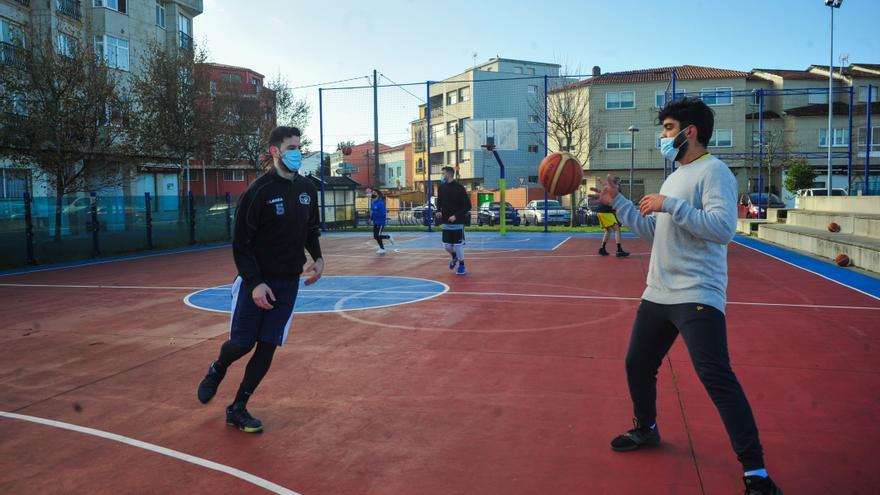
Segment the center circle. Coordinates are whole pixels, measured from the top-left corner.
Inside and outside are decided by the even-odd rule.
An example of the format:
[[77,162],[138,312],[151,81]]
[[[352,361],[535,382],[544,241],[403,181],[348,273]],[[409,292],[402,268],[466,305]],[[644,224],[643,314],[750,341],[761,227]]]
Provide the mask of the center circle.
[[[295,314],[335,312],[381,308],[417,302],[439,296],[450,289],[447,285],[436,281],[417,278],[389,276],[336,276],[331,275],[322,277],[316,284],[304,286],[305,279],[301,279],[297,298],[294,310]],[[197,291],[187,295],[184,299],[185,305],[212,312],[230,313],[232,301],[231,284],[227,284]]]

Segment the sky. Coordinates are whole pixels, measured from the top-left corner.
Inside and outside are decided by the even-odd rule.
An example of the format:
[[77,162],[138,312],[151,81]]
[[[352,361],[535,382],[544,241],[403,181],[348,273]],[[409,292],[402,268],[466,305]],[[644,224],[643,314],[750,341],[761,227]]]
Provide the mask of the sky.
[[[640,0],[518,1],[401,0],[368,2],[348,0],[313,1],[267,0],[204,0],[204,12],[193,20],[195,38],[206,46],[213,62],[248,67],[270,78],[280,72],[296,87],[357,78],[336,86],[367,85],[374,69],[385,76],[379,83],[404,83],[440,80],[460,73],[477,63],[495,56],[560,64],[570,73],[589,73],[594,65],[607,72],[690,64],[746,71],[756,68],[806,69],[809,65],[829,63],[830,10],[822,0],[705,0],[674,1]],[[880,35],[876,28],[880,13],[880,0],[846,0],[834,13],[834,61],[847,54],[851,63],[880,63]],[[346,134],[368,134],[372,129],[372,93],[368,90],[326,92],[325,149],[335,149],[335,140]],[[383,105],[416,108],[425,91],[422,85],[383,99]],[[317,142],[317,87],[297,89],[297,96],[307,98],[312,105],[312,119],[305,132]],[[394,127],[387,140],[400,142],[406,136],[401,121],[381,125]],[[353,131],[339,120],[361,120]]]

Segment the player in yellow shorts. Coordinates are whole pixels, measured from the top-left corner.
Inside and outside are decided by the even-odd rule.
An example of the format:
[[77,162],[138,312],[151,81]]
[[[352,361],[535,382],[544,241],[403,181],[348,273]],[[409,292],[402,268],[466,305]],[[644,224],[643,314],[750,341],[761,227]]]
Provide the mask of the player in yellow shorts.
[[621,244],[621,235],[619,222],[612,208],[608,205],[600,204],[597,210],[597,215],[600,225],[604,230],[602,241],[602,246],[599,251],[600,255],[605,256],[609,255],[606,249],[606,244],[612,230],[614,231],[617,248],[616,257],[626,257],[630,253],[623,251]]

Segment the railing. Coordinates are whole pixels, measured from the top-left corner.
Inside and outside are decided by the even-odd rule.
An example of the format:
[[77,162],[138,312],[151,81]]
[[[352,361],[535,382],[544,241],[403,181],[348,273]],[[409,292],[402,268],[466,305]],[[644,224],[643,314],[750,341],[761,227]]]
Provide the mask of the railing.
[[193,49],[193,38],[189,35],[180,30],[179,35],[179,46],[184,49],[191,50]]
[[62,14],[77,20],[81,20],[81,10],[80,8],[81,4],[80,0],[56,0],[56,5],[58,12]]
[[4,42],[0,42],[0,65],[3,65],[19,67],[24,64],[24,54],[22,48],[12,44]]

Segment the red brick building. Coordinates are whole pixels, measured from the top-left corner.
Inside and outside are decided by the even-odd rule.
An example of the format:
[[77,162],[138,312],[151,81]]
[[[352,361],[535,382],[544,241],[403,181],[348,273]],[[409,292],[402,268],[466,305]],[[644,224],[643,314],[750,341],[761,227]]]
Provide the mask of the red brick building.
[[[263,144],[268,134],[276,125],[276,104],[275,93],[264,85],[265,76],[248,68],[212,63],[206,65],[209,70],[209,92],[212,102],[221,102],[229,107],[234,114],[246,109],[251,115],[251,121],[259,122],[253,130],[255,140],[249,157],[227,158],[218,157],[192,159],[189,163],[189,189],[197,196],[223,196],[228,192],[235,197],[241,194],[263,171],[262,160],[266,158]],[[181,186],[184,191],[188,188],[185,170],[181,177]],[[204,156],[211,155],[210,150],[201,150],[200,155]]]

